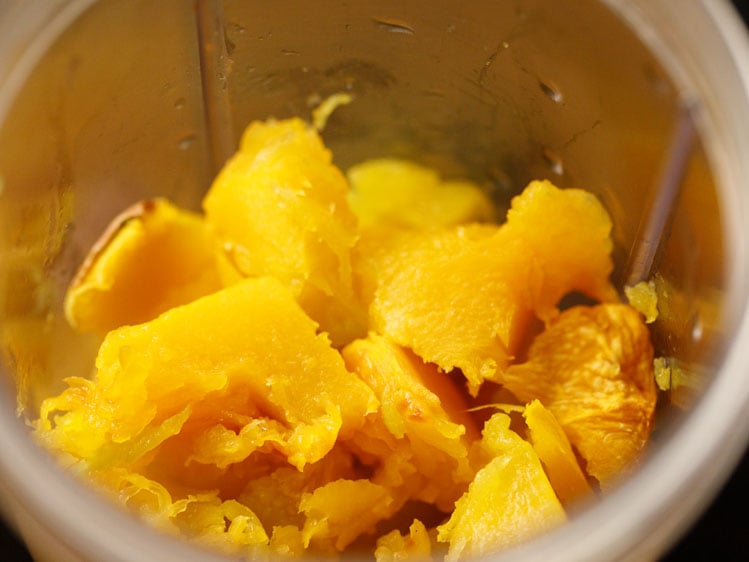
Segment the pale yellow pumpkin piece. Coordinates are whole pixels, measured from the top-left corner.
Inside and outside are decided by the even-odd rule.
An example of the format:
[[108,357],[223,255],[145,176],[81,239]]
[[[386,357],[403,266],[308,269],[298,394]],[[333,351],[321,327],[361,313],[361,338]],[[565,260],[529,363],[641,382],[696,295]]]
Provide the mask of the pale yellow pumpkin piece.
[[653,371],[653,353],[648,330],[640,314],[632,307],[622,304],[607,304],[590,307],[574,307],[565,311],[536,338],[530,348],[527,362],[509,367],[503,376],[504,385],[522,401],[539,400],[550,410],[563,428],[571,443],[586,462],[586,472],[598,480],[605,489],[636,462],[647,442],[652,428],[656,397],[656,390]]
[[273,276],[291,289],[303,309],[329,334],[335,345],[342,345],[366,333],[366,313],[354,296],[350,251],[357,239],[356,221],[347,204],[348,183],[339,169],[332,164],[330,152],[324,146],[316,130],[298,118],[281,121],[254,122],[245,131],[238,151],[217,176],[203,202],[206,219],[227,252],[230,263],[244,276]]
[[354,465],[354,456],[348,451],[337,445],[324,457],[315,463],[306,465],[302,471],[290,466],[281,466],[266,476],[250,479],[238,499],[253,510],[263,522],[266,528],[281,527],[292,525],[301,528],[304,523],[304,515],[298,510],[302,496],[328,483],[341,479],[355,480],[361,477]]
[[573,189],[560,190],[548,182],[532,182],[522,194],[514,199],[505,224],[489,234],[486,226],[479,230],[462,227],[418,234],[395,246],[373,271],[377,276],[370,314],[372,328],[446,371],[460,368],[466,377],[471,391],[474,395],[484,380],[502,381],[502,371],[511,363],[524,340],[528,323],[534,315],[547,322],[556,314],[558,301],[569,292],[580,291],[595,299],[609,300],[618,298],[608,279],[611,269],[610,220],[600,203],[589,193]]
[[[92,481],[128,509],[159,529],[172,532],[179,532],[179,526],[174,518],[183,511],[189,501],[196,501],[197,497],[193,496],[174,501],[168,490],[162,484],[143,475],[120,468],[97,472]],[[215,493],[201,496],[204,500],[211,501],[215,500]]]
[[121,469],[99,471],[93,476],[94,482],[112,495],[127,508],[161,530],[174,533],[232,554],[249,554],[255,547],[263,551],[268,542],[268,537],[260,521],[250,509],[234,500],[221,500],[215,491],[192,493],[175,500],[164,485],[141,474]]
[[187,502],[183,511],[174,516],[177,524],[184,534],[200,543],[228,553],[248,555],[252,553],[253,547],[262,547],[259,552],[265,552],[265,546],[270,542],[261,522],[251,510],[237,501],[232,499],[223,501],[218,498],[210,500],[202,499]]
[[306,518],[302,531],[306,548],[311,544],[323,549],[327,542],[340,552],[362,534],[373,532],[377,523],[389,517],[394,513],[392,496],[387,489],[364,479],[356,480],[347,480],[341,479],[325,485],[302,497],[299,508]]
[[361,464],[371,471],[370,481],[392,491],[396,501],[395,511],[403,506],[408,499],[421,499],[428,502],[434,501],[444,491],[437,486],[429,486],[414,464],[413,454],[409,447],[409,443],[404,439],[398,439],[389,431],[380,415],[370,414],[365,420],[363,427],[354,434],[351,438],[342,443],[352,451]]
[[70,389],[43,404],[39,430],[47,444],[80,458],[90,458],[109,444],[137,440],[148,430],[189,407],[191,412],[180,435],[171,439],[188,439],[197,460],[221,465],[238,462],[266,443],[281,453],[297,468],[320,459],[330,451],[339,435],[349,436],[360,427],[367,413],[376,411],[378,404],[371,390],[357,377],[347,372],[340,354],[332,348],[325,334],[316,334],[316,324],[299,308],[289,290],[271,278],[249,279],[169,312],[146,324],[123,327],[109,333],[99,351],[95,381],[72,380]]
[[241,429],[237,430],[235,426],[227,427],[226,422],[217,423],[197,432],[191,437],[192,453],[187,459],[188,463],[193,461],[201,463],[214,465],[221,469],[246,459],[254,452],[269,444],[283,450],[286,442],[290,437],[290,432],[281,421],[261,417],[256,417],[241,423]]
[[304,540],[301,530],[297,527],[293,525],[273,527],[272,533],[269,545],[269,549],[274,556],[285,558],[301,558],[305,553]]
[[405,160],[391,159],[373,159],[351,167],[347,174],[351,187],[349,202],[362,227],[389,225],[420,230],[437,228],[475,222],[489,222],[496,219],[497,212],[490,198],[476,185],[467,181],[442,181],[435,171]]
[[164,199],[154,199],[141,202],[116,217],[92,250],[73,281],[65,297],[65,312],[68,322],[78,330],[104,333],[119,326],[136,324],[151,320],[173,307],[184,304],[222,288],[217,260],[218,252],[216,242],[198,215],[179,209]]
[[632,286],[625,286],[624,290],[628,303],[645,316],[645,322],[648,324],[652,323],[657,319],[659,314],[658,307],[658,298],[656,290],[656,285],[654,281],[643,281]]
[[427,530],[422,522],[416,519],[409,528],[409,532],[405,536],[394,530],[378,539],[375,551],[375,562],[397,562],[408,561],[415,562],[432,560],[431,551],[431,541]]
[[438,528],[438,541],[449,542],[447,561],[483,556],[528,540],[566,521],[565,513],[555,494],[531,445],[509,429],[510,418],[506,415],[499,413],[493,415],[485,426],[482,444],[491,460],[479,470],[465,495],[459,499],[449,520]]
[[552,486],[560,500],[566,505],[589,495],[592,491],[581,469],[567,437],[563,429],[552,413],[543,406],[538,400],[534,400],[524,408],[523,415],[529,430],[530,441],[541,461]]

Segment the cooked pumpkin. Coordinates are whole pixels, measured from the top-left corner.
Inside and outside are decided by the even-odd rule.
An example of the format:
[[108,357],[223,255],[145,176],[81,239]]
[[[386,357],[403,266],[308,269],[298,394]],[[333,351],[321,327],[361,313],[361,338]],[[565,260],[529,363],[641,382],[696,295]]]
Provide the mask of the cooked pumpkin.
[[179,209],[164,199],[153,199],[133,206],[114,219],[91,253],[66,294],[65,303],[66,318],[72,326],[80,330],[104,333],[121,326],[145,322],[172,308],[213,292],[221,288],[217,247],[201,216]]
[[478,471],[466,494],[459,499],[448,522],[438,528],[438,541],[450,543],[446,560],[452,561],[464,558],[477,557],[520,543],[563,522],[566,517],[533,447],[510,429],[510,419],[506,414],[498,413],[492,416],[485,426],[481,446],[490,459],[486,465]]
[[[162,200],[147,202],[115,220],[103,243],[94,249],[66,296],[66,312],[72,326],[104,334],[92,377],[70,376],[67,390],[43,402],[35,433],[67,466],[156,527],[237,556],[262,558],[366,552],[380,562],[445,556],[449,561],[483,555],[525,541],[565,521],[564,505],[595,496],[588,481],[597,480],[605,490],[636,463],[648,439],[656,396],[652,352],[644,320],[635,309],[620,303],[611,283],[611,222],[601,204],[590,193],[534,181],[513,200],[504,225],[495,224],[496,207],[476,185],[402,160],[380,159],[358,165],[343,175],[317,133],[332,105],[317,113],[317,129],[298,119],[252,123],[244,133],[239,150],[217,177],[204,200],[204,216],[185,212]],[[560,300],[574,291],[603,304],[559,311]],[[509,413],[488,415],[496,401]]]
[[596,299],[611,301],[617,298],[608,278],[612,268],[610,232],[611,223],[603,208],[593,196],[581,190],[560,190],[548,182],[532,182],[522,194],[514,199],[505,224],[490,232],[485,229],[459,227],[415,234],[394,247],[376,270],[374,297],[370,310],[372,328],[446,371],[460,369],[466,377],[471,392],[475,395],[484,380],[501,381],[503,371],[514,359],[524,340],[529,322],[534,316],[548,322],[556,315],[558,301],[568,293],[577,291]]
[[532,344],[527,362],[509,367],[503,375],[504,385],[522,401],[537,399],[550,410],[563,428],[571,443],[585,460],[587,473],[598,480],[604,487],[608,486],[637,460],[651,433],[656,397],[656,389],[653,372],[653,353],[647,329],[641,316],[635,309],[623,304],[610,304],[591,307],[573,307],[562,313]]
[[339,169],[332,164],[331,155],[315,130],[300,119],[282,121],[255,122],[245,131],[238,151],[215,179],[203,203],[207,223],[215,233],[235,267],[244,277],[272,276],[291,289],[304,310],[329,333],[335,345],[342,345],[366,333],[365,314],[354,295],[350,252],[357,238],[356,220],[347,203],[348,183]]

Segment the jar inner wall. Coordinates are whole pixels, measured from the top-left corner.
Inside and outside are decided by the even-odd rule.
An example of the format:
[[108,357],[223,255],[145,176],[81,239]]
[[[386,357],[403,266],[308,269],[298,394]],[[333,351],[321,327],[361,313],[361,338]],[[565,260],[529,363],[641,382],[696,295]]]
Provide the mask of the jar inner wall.
[[[202,8],[181,0],[107,0],[95,3],[68,27],[41,57],[8,107],[0,108],[0,278],[0,318],[3,376],[25,417],[36,418],[41,400],[64,389],[63,378],[91,373],[98,340],[69,329],[62,313],[63,296],[76,269],[107,223],[123,208],[148,197],[162,196],[196,211],[217,169],[250,120],[310,115],[312,108],[332,93],[350,92],[355,102],[332,113],[323,135],[341,169],[371,157],[405,157],[438,169],[444,176],[472,178],[504,206],[533,178],[548,178],[561,187],[581,187],[596,193],[613,218],[617,283],[625,285],[631,260],[656,202],[663,170],[673,158],[673,138],[684,109],[679,89],[659,61],[623,21],[599,1],[513,0],[502,2],[317,2],[314,10],[301,10],[295,3],[230,1],[201,3]],[[663,397],[654,444],[672,433],[707,388],[726,342],[723,323],[728,266],[717,184],[699,137],[689,152],[679,196],[669,201],[665,229],[648,242],[658,245],[654,266],[647,276],[660,282],[663,315],[652,327],[657,353],[682,368],[690,380]]]

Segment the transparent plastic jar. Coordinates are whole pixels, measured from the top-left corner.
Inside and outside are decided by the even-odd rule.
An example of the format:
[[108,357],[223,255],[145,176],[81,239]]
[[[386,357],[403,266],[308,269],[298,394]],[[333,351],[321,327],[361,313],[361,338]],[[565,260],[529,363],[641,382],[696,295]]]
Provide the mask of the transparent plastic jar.
[[744,29],[727,1],[586,0],[563,4],[557,0],[519,0],[503,2],[317,2],[314,11],[298,4],[263,1],[50,0],[36,3],[6,0],[0,8],[0,298],[0,329],[24,321],[38,354],[20,356],[4,342],[0,396],[0,493],[5,518],[18,529],[37,560],[150,560],[187,562],[223,558],[159,534],[104,501],[62,469],[33,442],[15,404],[19,391],[31,419],[42,397],[60,386],[61,377],[88,371],[95,350],[89,340],[71,333],[60,320],[62,295],[80,259],[111,217],[130,202],[158,194],[195,209],[215,172],[232,149],[243,126],[253,119],[309,114],[311,103],[337,91],[352,91],[357,102],[332,118],[324,134],[342,168],[368,157],[390,154],[406,156],[492,184],[498,198],[507,199],[533,177],[548,176],[561,186],[578,185],[596,192],[613,216],[617,283],[659,275],[675,290],[669,319],[653,326],[658,351],[687,366],[697,379],[691,391],[674,394],[659,413],[658,428],[642,465],[601,501],[573,514],[568,524],[495,559],[638,560],[658,557],[705,508],[746,447],[749,432],[749,46]]

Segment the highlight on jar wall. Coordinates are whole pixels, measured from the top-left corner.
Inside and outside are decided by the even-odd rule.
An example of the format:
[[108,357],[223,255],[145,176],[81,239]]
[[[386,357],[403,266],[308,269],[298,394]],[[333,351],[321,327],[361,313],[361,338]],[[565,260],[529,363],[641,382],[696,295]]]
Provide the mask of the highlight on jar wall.
[[328,557],[377,559],[638,560],[662,555],[711,500],[749,441],[747,357],[749,280],[749,42],[728,2],[584,0],[562,6],[554,0],[315,3],[226,0],[52,0],[43,4],[9,0],[0,9],[0,469],[0,509],[37,560],[205,560]]

